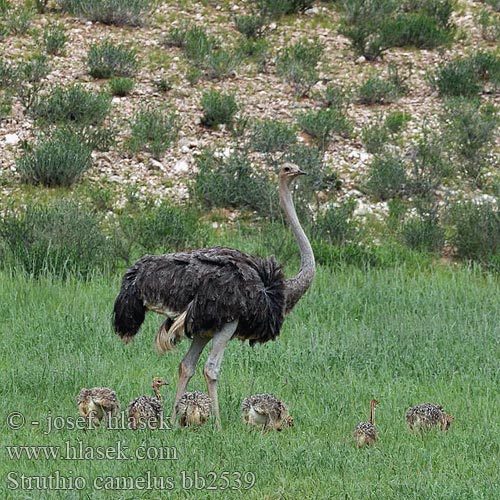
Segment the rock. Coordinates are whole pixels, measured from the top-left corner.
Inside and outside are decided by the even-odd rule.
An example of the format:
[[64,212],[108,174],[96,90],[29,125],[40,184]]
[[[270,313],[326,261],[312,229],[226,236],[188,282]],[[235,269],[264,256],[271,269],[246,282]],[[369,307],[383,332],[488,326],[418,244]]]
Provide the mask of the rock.
[[17,145],[20,141],[20,139],[18,135],[16,134],[6,134],[5,137],[5,143],[8,145]]
[[189,172],[190,168],[188,162],[184,160],[178,160],[175,164],[173,169],[174,173],[179,174],[185,174]]
[[353,212],[354,217],[355,216],[363,216],[372,214],[373,212],[372,208],[367,204],[363,203],[360,199],[357,205]]
[[366,62],[366,58],[363,56],[358,57],[355,61],[355,64],[362,64]]
[[156,160],[153,158],[151,158],[150,163],[151,168],[158,169],[159,169],[163,171],[165,170],[165,166],[160,161]]

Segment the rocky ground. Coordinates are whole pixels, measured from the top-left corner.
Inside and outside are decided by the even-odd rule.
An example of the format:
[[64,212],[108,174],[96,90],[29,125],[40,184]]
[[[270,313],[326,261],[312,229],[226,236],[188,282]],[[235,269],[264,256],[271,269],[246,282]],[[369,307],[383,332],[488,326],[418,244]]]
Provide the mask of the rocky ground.
[[[457,38],[451,47],[438,50],[390,49],[381,61],[369,62],[354,55],[347,39],[338,33],[338,13],[329,3],[318,2],[306,13],[277,20],[269,27],[272,55],[268,71],[260,74],[252,64],[240,66],[233,77],[218,81],[203,80],[192,86],[185,77],[188,64],[178,48],[164,48],[161,42],[172,26],[181,26],[186,22],[204,27],[209,33],[220,36],[224,44],[233,45],[241,35],[233,27],[232,16],[249,12],[250,2],[184,1],[180,2],[162,2],[143,27],[115,27],[73,18],[60,12],[51,2],[46,13],[36,15],[27,35],[8,36],[1,41],[3,59],[20,62],[39,50],[39,34],[47,23],[57,20],[64,24],[69,38],[65,56],[50,56],[51,72],[44,81],[46,88],[78,82],[91,89],[106,89],[108,82],[94,79],[87,74],[85,58],[90,45],[108,39],[137,48],[140,67],[134,90],[126,97],[113,99],[108,125],[118,129],[118,142],[109,152],[93,152],[93,167],[74,189],[109,189],[114,192],[115,206],[122,204],[128,187],[132,186],[145,196],[181,200],[188,196],[187,186],[196,172],[195,158],[206,147],[217,147],[227,151],[238,143],[228,130],[210,130],[200,125],[201,111],[200,96],[208,89],[234,92],[242,114],[251,118],[271,118],[293,123],[298,112],[318,108],[318,102],[311,98],[297,98],[289,85],[278,78],[273,64],[274,58],[281,48],[301,38],[318,37],[325,47],[320,69],[321,80],[312,91],[320,92],[330,80],[354,89],[369,75],[385,72],[390,63],[412,66],[408,95],[389,105],[366,106],[352,101],[347,111],[354,124],[354,135],[348,139],[335,137],[325,153],[326,166],[338,174],[342,181],[341,191],[335,197],[351,196],[358,199],[357,214],[386,211],[386,203],[373,203],[360,190],[372,155],[365,151],[360,138],[360,129],[379,115],[395,110],[407,110],[412,116],[404,139],[410,141],[419,134],[424,120],[431,125],[441,109],[441,101],[426,81],[426,75],[440,63],[481,47],[491,50],[495,45],[483,41],[473,13],[485,5],[480,2],[460,0],[453,19],[459,28]],[[15,102],[11,116],[0,122],[0,195],[3,200],[23,200],[28,196],[50,196],[50,190],[21,185],[16,171],[15,160],[21,153],[21,142],[33,140],[35,128],[19,102]],[[123,141],[130,132],[130,122],[135,112],[147,105],[160,106],[177,113],[181,124],[179,140],[157,161],[144,152],[130,157],[123,152]],[[154,81],[164,77],[172,83],[172,89],[164,94],[158,91]],[[486,98],[500,103],[500,95],[494,93]],[[500,150],[500,140],[497,140],[497,157]],[[308,140],[301,135],[298,140]]]

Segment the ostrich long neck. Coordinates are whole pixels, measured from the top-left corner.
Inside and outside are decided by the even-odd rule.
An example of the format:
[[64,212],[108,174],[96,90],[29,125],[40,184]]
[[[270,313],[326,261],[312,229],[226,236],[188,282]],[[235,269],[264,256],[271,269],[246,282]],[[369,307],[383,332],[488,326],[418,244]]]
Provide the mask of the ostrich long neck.
[[162,397],[158,387],[156,385],[152,387],[156,398],[161,404],[162,402]]
[[285,313],[289,312],[308,289],[311,284],[315,274],[315,263],[313,251],[309,241],[298,219],[287,181],[281,177],[279,184],[279,189],[280,203],[293,233],[299,248],[301,256],[301,262],[299,272],[295,277],[285,280],[285,294],[286,298]]
[[375,423],[375,404],[371,403],[370,408],[370,422],[374,427]]

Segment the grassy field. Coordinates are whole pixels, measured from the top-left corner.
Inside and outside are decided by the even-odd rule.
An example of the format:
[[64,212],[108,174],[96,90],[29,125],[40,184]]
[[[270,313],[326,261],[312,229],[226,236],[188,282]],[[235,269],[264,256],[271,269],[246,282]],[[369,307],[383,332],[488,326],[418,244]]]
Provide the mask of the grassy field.
[[[139,394],[148,393],[151,376],[163,376],[175,382],[178,363],[188,345],[182,343],[178,350],[161,358],[154,353],[152,342],[160,317],[150,314],[135,343],[124,347],[111,331],[110,313],[120,278],[61,282],[46,279],[37,281],[5,273],[0,275],[1,444],[2,498],[223,498],[244,494],[249,498],[440,498],[494,498],[499,491],[499,431],[500,312],[498,307],[499,281],[474,271],[436,268],[413,272],[402,267],[390,270],[320,269],[312,289],[287,319],[279,341],[252,348],[235,340],[229,345],[223,364],[219,390],[224,430],[218,433],[211,424],[199,430],[140,431],[99,429],[88,431],[70,429],[66,419],[63,429],[48,428],[49,422],[61,428],[62,418],[78,416],[74,400],[81,387],[103,385],[115,388],[123,406]],[[238,408],[243,397],[255,392],[272,392],[289,403],[296,426],[283,432],[264,435],[242,427]],[[448,434],[409,435],[403,416],[408,406],[427,401],[440,403],[457,418]],[[381,402],[376,415],[380,443],[371,449],[357,450],[351,436],[354,425],[368,417],[368,401],[374,396]],[[60,446],[56,458],[41,456],[37,459],[5,446]],[[80,442],[94,454],[80,460],[64,459],[68,446],[78,449]],[[189,387],[206,390],[200,369]],[[98,450],[110,447],[107,458],[98,459]],[[85,488],[66,491],[55,489],[64,485]],[[166,399],[169,407],[174,389],[170,385]],[[241,489],[220,491],[227,483],[232,487]]]

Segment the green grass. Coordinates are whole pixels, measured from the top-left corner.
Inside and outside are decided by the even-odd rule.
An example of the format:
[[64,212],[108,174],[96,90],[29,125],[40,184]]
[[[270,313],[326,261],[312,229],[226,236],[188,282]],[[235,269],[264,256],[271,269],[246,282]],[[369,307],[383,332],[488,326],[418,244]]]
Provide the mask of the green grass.
[[[180,359],[187,348],[186,341],[174,352],[158,358],[151,343],[161,318],[151,313],[133,344],[124,347],[111,331],[110,322],[112,306],[121,277],[59,282],[48,278],[33,281],[21,275],[4,271],[0,275],[0,388],[0,417],[3,427],[0,452],[3,498],[226,498],[242,496],[239,491],[182,490],[181,473],[206,475],[210,472],[254,472],[256,485],[245,494],[253,499],[410,498],[454,499],[495,498],[499,479],[499,403],[500,311],[497,304],[500,288],[497,278],[472,270],[436,267],[417,270],[401,268],[362,271],[351,268],[320,268],[312,288],[288,317],[279,340],[253,348],[234,340],[226,350],[219,386],[223,432],[216,432],[212,423],[199,430],[136,431],[99,429],[86,431],[64,429],[47,433],[46,415],[76,417],[75,397],[82,386],[106,385],[116,390],[123,407],[138,394],[148,393],[151,376],[163,376],[171,381],[165,401],[169,413]],[[80,439],[87,447],[127,445],[131,454],[140,447],[176,447],[178,460],[101,460],[9,459],[5,445],[55,446],[76,445]],[[242,427],[238,407],[245,396],[256,392],[272,392],[287,401],[296,422],[293,428],[265,435]],[[411,405],[428,401],[441,404],[457,418],[448,433],[432,432],[424,436],[408,434],[403,413]],[[8,490],[7,474],[12,471],[29,476],[59,475],[85,478],[88,488],[80,492]],[[116,491],[96,490],[91,484],[97,476],[146,476],[148,470],[152,476],[173,477],[174,488],[172,492],[140,489]],[[368,417],[368,402],[374,396],[381,402],[376,414],[380,440],[374,448],[357,450],[351,436],[354,425]],[[6,427],[6,415],[17,410],[25,416],[27,424],[17,432]],[[204,358],[189,388],[205,390],[201,368]],[[41,421],[41,426],[30,425],[31,420]]]

